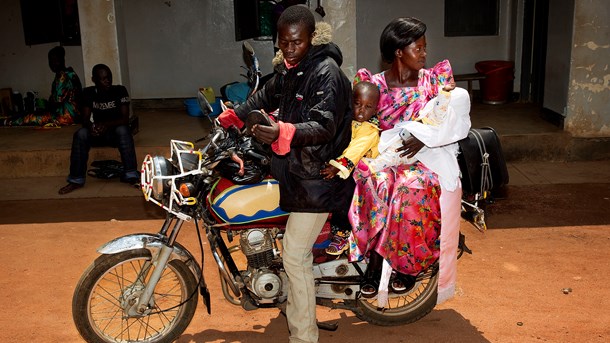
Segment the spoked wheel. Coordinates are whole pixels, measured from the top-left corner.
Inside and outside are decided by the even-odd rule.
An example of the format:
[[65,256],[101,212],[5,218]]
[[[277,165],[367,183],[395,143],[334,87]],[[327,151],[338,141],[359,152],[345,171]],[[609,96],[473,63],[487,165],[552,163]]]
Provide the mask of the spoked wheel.
[[379,309],[376,298],[366,299],[361,297],[358,301],[358,306],[360,311],[356,311],[357,317],[372,324],[383,326],[391,326],[407,324],[414,322],[422,318],[431,312],[435,306],[437,301],[437,294],[438,274],[433,266],[425,273],[419,276],[413,288],[403,294],[390,294],[387,307],[383,310]]
[[75,290],[72,303],[73,319],[80,334],[88,342],[171,342],[178,338],[187,327],[194,316],[198,299],[197,280],[185,264],[181,261],[174,260],[169,262],[160,279],[151,298],[151,307],[141,314],[135,315],[131,309],[143,291],[152,271],[150,251],[143,249],[137,249],[110,255],[102,255],[95,260],[82,276]]

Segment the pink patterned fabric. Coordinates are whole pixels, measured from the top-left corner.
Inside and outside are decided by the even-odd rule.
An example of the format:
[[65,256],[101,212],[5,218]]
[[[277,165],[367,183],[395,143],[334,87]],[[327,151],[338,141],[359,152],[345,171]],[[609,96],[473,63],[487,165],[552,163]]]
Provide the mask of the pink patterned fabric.
[[[416,275],[427,268],[438,259],[440,251],[440,236],[441,222],[440,199],[441,189],[437,175],[417,161],[413,164],[387,168],[372,174],[364,168],[355,168],[353,176],[356,182],[356,188],[350,209],[349,218],[354,229],[350,238],[350,261],[359,260],[369,255],[370,250],[375,250],[387,261],[394,270],[405,274]],[[369,81],[379,86],[381,96],[378,107],[378,116],[381,130],[390,129],[399,122],[416,120],[425,103],[438,94],[438,86],[444,84],[452,74],[450,63],[446,59],[430,69],[420,69],[418,87],[388,88],[383,73],[373,75],[366,69],[359,70],[354,82]]]

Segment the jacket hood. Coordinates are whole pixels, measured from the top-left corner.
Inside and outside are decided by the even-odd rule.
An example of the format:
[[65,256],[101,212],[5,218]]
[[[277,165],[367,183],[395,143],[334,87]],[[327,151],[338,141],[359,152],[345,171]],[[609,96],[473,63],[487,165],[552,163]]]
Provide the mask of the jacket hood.
[[[342,54],[338,46],[332,42],[332,29],[329,23],[323,22],[317,22],[312,41],[312,46],[306,58],[311,58],[320,54],[323,54],[329,56],[335,60],[339,66],[342,64]],[[274,67],[282,64],[284,60],[282,51],[278,50],[272,62]]]

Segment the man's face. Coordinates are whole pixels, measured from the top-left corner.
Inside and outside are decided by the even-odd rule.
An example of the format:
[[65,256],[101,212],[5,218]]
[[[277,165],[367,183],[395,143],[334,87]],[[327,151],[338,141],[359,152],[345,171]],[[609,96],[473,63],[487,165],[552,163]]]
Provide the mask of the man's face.
[[303,23],[296,23],[298,24],[284,25],[278,28],[278,46],[282,52],[286,62],[291,65],[296,65],[305,57],[311,46],[311,41],[313,37],[313,33],[310,34]]
[[104,90],[108,90],[112,84],[112,74],[105,69],[101,68],[103,69],[99,69],[93,77],[92,80],[99,89]]

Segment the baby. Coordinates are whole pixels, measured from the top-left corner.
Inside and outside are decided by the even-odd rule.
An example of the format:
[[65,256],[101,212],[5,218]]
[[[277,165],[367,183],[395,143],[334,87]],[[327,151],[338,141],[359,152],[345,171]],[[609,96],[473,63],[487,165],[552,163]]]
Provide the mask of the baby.
[[[364,158],[358,168],[364,171],[368,169],[369,173],[374,173],[391,166],[397,166],[403,164],[411,164],[419,160],[415,157],[400,156],[402,152],[396,152],[396,150],[403,145],[403,141],[405,141],[411,136],[410,132],[399,123],[393,129],[387,130],[382,132],[378,146],[379,154],[376,158]],[[430,100],[426,104],[420,111],[417,121],[423,124],[433,126],[440,126],[444,121],[447,115],[448,107],[451,97],[450,91],[455,88],[455,82],[450,82],[440,89],[438,95]],[[422,149],[426,149],[425,145]]]

